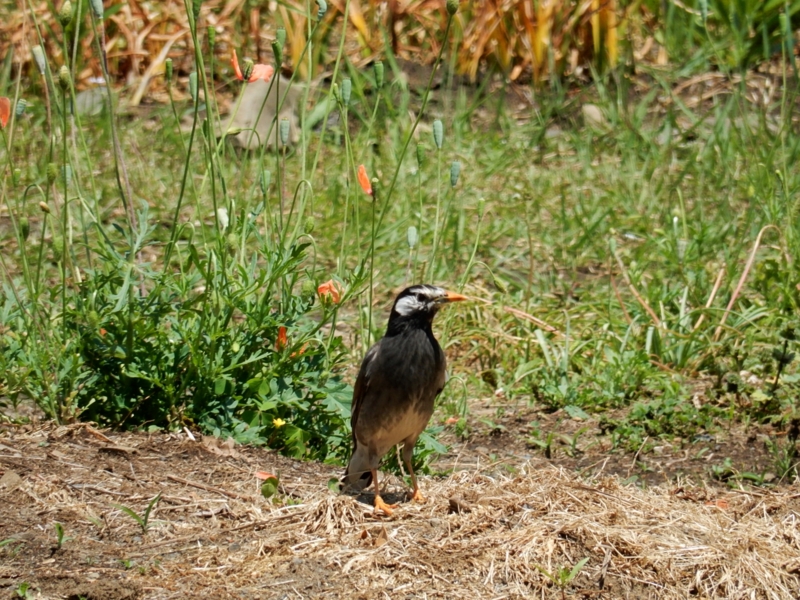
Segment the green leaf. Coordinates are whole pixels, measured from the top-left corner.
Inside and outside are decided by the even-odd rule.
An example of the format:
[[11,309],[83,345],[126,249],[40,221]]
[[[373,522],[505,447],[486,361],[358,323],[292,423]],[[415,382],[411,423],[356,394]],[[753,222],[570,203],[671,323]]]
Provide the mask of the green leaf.
[[262,483],[261,488],[261,493],[264,498],[269,498],[276,494],[278,489],[279,482],[278,478],[273,476],[268,478]]

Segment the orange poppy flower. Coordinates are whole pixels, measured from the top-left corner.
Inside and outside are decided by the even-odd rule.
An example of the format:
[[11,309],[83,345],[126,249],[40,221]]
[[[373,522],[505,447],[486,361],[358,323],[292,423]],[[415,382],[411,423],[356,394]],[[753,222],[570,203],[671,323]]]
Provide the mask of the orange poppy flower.
[[[246,80],[249,82],[253,82],[260,79],[268,83],[271,80],[275,70],[273,66],[262,64],[255,64],[249,78]],[[231,61],[232,66],[236,76],[240,81],[244,81],[244,76],[240,68],[236,52],[234,49]]]
[[318,286],[318,294],[321,300],[325,301],[329,299],[335,304],[339,303],[341,299],[342,291],[341,285],[332,279],[323,283]]
[[279,326],[278,334],[275,345],[277,351],[281,351],[286,347],[288,343],[287,334],[287,330],[285,326]]
[[365,193],[371,196],[373,195],[373,191],[369,177],[366,170],[365,166],[363,164],[358,167],[358,180],[360,185]]
[[5,128],[7,124],[10,117],[11,107],[11,103],[9,97],[0,97],[0,128]]

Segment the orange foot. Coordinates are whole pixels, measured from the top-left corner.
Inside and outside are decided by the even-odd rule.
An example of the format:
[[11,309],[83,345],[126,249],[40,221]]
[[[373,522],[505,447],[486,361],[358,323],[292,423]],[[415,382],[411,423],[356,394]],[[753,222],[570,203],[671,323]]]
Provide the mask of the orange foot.
[[376,495],[374,502],[374,507],[375,511],[381,510],[387,516],[391,516],[393,513],[392,509],[397,508],[398,504],[386,504],[380,496]]
[[424,503],[426,500],[419,489],[420,488],[418,488],[413,491],[413,493],[411,497],[411,501],[420,503]]

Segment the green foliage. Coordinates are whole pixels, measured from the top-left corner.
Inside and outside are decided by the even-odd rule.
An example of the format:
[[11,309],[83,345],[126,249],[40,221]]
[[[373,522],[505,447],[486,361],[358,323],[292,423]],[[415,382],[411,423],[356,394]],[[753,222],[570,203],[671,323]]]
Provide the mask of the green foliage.
[[113,506],[117,508],[130,517],[141,527],[143,534],[146,534],[150,526],[150,516],[152,511],[161,499],[161,493],[159,493],[149,502],[142,515],[140,515],[127,506],[115,504]]

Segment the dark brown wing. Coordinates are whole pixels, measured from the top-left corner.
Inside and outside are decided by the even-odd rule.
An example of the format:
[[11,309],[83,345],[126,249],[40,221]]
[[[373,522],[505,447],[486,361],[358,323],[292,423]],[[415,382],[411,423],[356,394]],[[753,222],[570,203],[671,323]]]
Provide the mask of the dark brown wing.
[[368,351],[363,360],[356,380],[351,408],[351,426],[354,445],[353,452],[355,452],[357,442],[355,433],[359,415],[364,399],[368,392],[370,383],[372,369],[379,351],[380,343],[377,343]]

